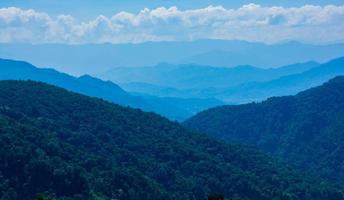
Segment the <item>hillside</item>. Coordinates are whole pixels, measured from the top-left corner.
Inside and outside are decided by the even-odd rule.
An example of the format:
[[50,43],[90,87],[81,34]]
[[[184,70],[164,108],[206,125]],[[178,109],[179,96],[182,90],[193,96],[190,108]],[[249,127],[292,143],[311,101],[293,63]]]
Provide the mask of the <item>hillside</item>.
[[261,82],[253,82],[247,83],[224,90],[218,92],[213,95],[218,98],[229,101],[240,102],[260,101],[273,96],[293,95],[304,90],[308,89],[312,87],[318,86],[324,83],[330,79],[340,75],[344,75],[344,57],[340,57],[300,73],[296,73],[291,75],[281,77],[277,79],[269,81]]
[[298,174],[252,148],[218,141],[190,131],[157,115],[119,106],[102,100],[81,95],[42,83],[27,81],[0,81],[0,196],[4,199],[32,199],[38,192],[61,199],[158,199],[202,199],[211,191],[221,192],[228,196],[238,196],[244,200],[289,199],[340,200],[344,198],[342,193],[334,186]]
[[[40,81],[58,86],[66,89],[72,91],[90,96],[102,98],[109,101],[125,106],[129,106],[147,111],[152,111],[167,117],[173,120],[183,120],[193,115],[202,110],[215,106],[224,104],[220,101],[215,99],[197,99],[197,101],[192,101],[183,98],[175,99],[147,98],[129,94],[117,85],[109,81],[105,81],[86,75],[79,77],[74,77],[64,73],[61,73],[53,69],[48,69],[38,68],[26,62],[10,60],[0,59],[0,80],[31,80]],[[178,102],[179,104],[175,106]]]
[[255,145],[265,151],[281,157],[291,164],[327,179],[331,180],[342,181],[344,180],[344,113],[344,76],[333,79],[319,87],[313,88],[300,93],[294,96],[279,97],[271,98],[261,103],[253,103],[235,106],[224,106],[215,108],[202,112],[191,118],[184,123],[187,127],[191,127],[213,136]]

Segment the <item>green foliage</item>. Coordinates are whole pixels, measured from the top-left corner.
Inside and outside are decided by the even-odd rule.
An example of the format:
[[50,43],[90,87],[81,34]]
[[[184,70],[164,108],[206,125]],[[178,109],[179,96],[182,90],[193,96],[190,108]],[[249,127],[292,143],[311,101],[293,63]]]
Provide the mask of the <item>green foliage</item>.
[[36,200],[53,200],[55,199],[51,197],[41,193],[38,193],[36,196]]
[[208,195],[207,200],[224,200],[224,195],[219,193],[212,193]]
[[[344,136],[343,132],[344,128],[344,77],[338,77],[321,86],[306,91],[294,96],[271,98],[261,103],[254,103],[236,106],[225,106],[212,109],[201,113],[193,117],[184,123],[187,126],[204,132],[214,136],[256,145],[261,149],[274,155],[281,157],[287,162],[311,173],[330,180],[338,181],[343,183],[344,177]],[[293,199],[286,197],[293,195],[284,195],[286,199]]]
[[152,113],[146,113],[139,110],[121,107],[101,100],[80,95],[46,84],[28,81],[0,81],[0,200],[35,199],[38,192],[44,194],[43,198],[52,198],[57,200],[120,199],[164,200],[175,199],[203,199],[212,191],[217,191],[225,195],[239,197],[243,200],[280,200],[284,199],[303,200],[344,199],[339,187],[325,183],[319,183],[315,180],[298,174],[252,148],[222,142],[188,130],[179,125]]

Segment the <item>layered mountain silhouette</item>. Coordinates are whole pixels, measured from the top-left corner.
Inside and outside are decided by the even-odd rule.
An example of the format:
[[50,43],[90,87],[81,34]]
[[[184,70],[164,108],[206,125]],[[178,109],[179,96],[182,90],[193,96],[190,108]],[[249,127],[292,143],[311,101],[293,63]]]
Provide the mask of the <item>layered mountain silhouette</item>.
[[38,199],[53,198],[58,200],[71,199],[102,199],[140,199],[145,200],[176,199],[204,199],[207,194],[214,191],[222,193],[229,197],[238,197],[242,199],[264,200],[268,199],[321,200],[327,199],[340,200],[344,198],[340,187],[298,173],[252,148],[220,141],[189,130],[158,115],[116,105],[100,99],[85,96],[39,82],[27,81],[0,81],[0,181],[0,195],[7,200],[34,199],[37,193],[41,193]]
[[303,72],[308,70],[318,65],[316,62],[308,62],[306,63],[302,63],[271,69],[265,69],[249,66],[239,66],[231,68],[227,67],[218,67],[188,64],[182,65],[175,65],[164,63],[151,67],[137,67],[133,68],[123,67],[115,68],[101,75],[102,78],[111,80],[117,83],[142,83],[160,86],[168,88],[173,88],[181,90],[196,89],[219,88],[227,88],[244,83],[255,81],[267,81],[279,78],[283,76]]
[[97,74],[111,69],[117,67],[132,67],[153,66],[163,62],[178,64],[193,63],[197,65],[205,65],[223,67],[225,66],[232,67],[240,65],[248,65],[262,67],[272,67],[283,66],[299,62],[306,62],[312,60],[322,63],[343,55],[344,49],[344,44],[318,45],[304,44],[296,42],[290,42],[268,45],[260,43],[254,43],[242,41],[214,40],[198,40],[187,42],[149,42],[137,44],[93,44],[75,45],[53,44],[0,44],[0,57],[27,61],[37,66],[57,66],[57,70],[76,75],[85,74]]
[[[233,68],[220,68],[200,66],[175,66],[165,67],[161,66],[145,68],[147,75],[142,69],[130,69],[120,68],[113,74],[123,74],[123,78],[118,75],[118,81],[131,80],[127,77],[132,76],[132,80],[145,82],[120,83],[122,87],[129,91],[133,91],[138,94],[143,93],[164,97],[203,98],[215,97],[229,104],[235,104],[246,103],[254,101],[261,101],[274,96],[293,95],[304,90],[321,84],[336,76],[344,75],[344,56],[322,64],[318,64],[314,62],[301,63],[282,67],[274,69],[264,69],[247,66],[241,66]],[[107,75],[111,78],[111,72]],[[148,80],[144,77],[152,77]]]
[[140,108],[146,111],[153,111],[174,120],[183,120],[201,110],[218,105],[222,105],[222,102],[218,100],[210,98],[206,99],[194,99],[168,98],[163,98],[151,97],[151,98],[135,96],[128,93],[112,82],[108,81],[103,81],[99,79],[86,75],[79,77],[74,77],[64,73],[61,73],[53,69],[46,69],[38,68],[26,62],[2,59],[0,59],[0,80],[33,80],[40,81],[55,85],[72,91],[91,96],[102,98],[121,105],[134,107],[135,108]]
[[260,101],[273,96],[293,95],[303,90],[320,85],[332,78],[340,75],[344,75],[344,57],[341,57],[315,67],[309,70],[299,73],[281,77],[277,79],[269,81],[263,82],[253,82],[247,83],[234,87],[230,88],[226,90],[219,91],[213,95],[223,100],[228,100],[236,102],[241,102]]
[[[312,173],[327,179],[336,181],[343,182],[344,178],[344,78],[342,75],[327,82],[321,86],[310,89],[293,96],[277,97],[271,98],[260,103],[253,103],[234,106],[227,106],[217,107],[200,113],[184,122],[185,126],[201,131],[215,137],[244,143],[254,145],[267,152],[282,158],[287,162],[301,169]],[[313,83],[309,80],[324,81],[315,78],[320,74],[325,78],[328,74],[324,73],[332,71],[331,67],[335,67],[339,64],[343,62],[343,59],[338,59],[304,74],[300,79],[291,77],[295,84],[303,81]],[[303,77],[309,77],[310,79],[306,79]]]

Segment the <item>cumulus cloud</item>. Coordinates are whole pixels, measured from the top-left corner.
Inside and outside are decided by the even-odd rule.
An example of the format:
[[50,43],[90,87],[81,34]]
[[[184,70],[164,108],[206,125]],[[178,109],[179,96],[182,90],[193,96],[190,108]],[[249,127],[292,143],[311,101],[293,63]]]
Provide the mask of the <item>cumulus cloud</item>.
[[136,43],[150,41],[186,41],[200,39],[234,39],[272,43],[289,40],[295,40],[313,43],[323,43],[344,41],[344,6],[319,6],[307,5],[300,7],[287,8],[283,7],[265,7],[254,4],[249,4],[236,9],[227,9],[221,6],[209,6],[205,8],[188,10],[180,10],[176,7],[151,9],[145,8],[138,13],[120,12],[110,17],[101,15],[90,21],[80,21],[73,16],[63,15],[52,17],[46,13],[12,7],[0,9],[0,42],[61,43],[77,44],[82,43],[102,43],[106,42],[115,43]]

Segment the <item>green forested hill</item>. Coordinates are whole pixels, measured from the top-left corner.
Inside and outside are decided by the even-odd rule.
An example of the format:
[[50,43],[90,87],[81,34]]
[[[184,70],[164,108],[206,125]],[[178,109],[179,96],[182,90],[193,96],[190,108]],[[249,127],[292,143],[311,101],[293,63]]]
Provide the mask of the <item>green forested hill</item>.
[[202,199],[210,192],[218,192],[243,199],[258,200],[322,200],[326,199],[337,200],[343,199],[343,194],[338,187],[301,175],[282,165],[252,148],[222,142],[190,131],[157,115],[119,106],[99,99],[84,96],[42,83],[27,81],[0,81],[0,200],[33,199],[37,193],[42,193],[46,196],[54,196],[60,199],[158,199]]
[[333,79],[321,86],[300,93],[295,96],[291,96],[271,98],[261,103],[254,103],[236,106],[224,106],[215,108],[202,112],[188,120],[184,124],[197,130],[200,130],[213,136],[229,139],[255,145],[266,151],[283,158],[288,162],[322,177],[329,179],[343,182],[344,178],[344,77],[338,77]]

